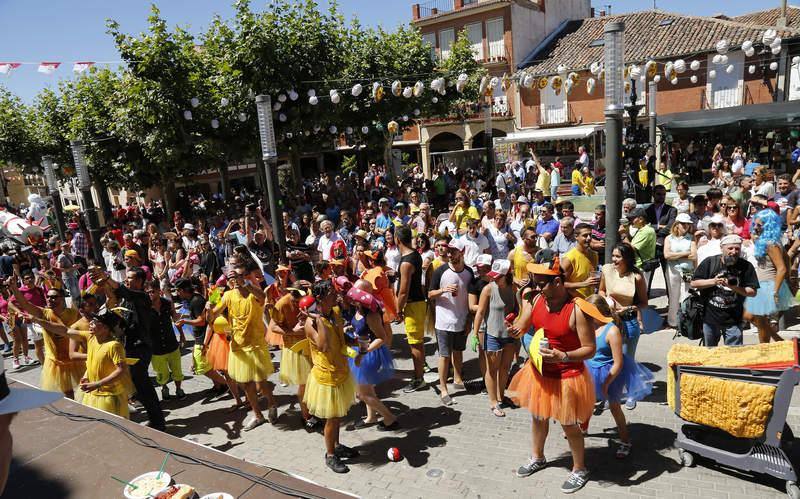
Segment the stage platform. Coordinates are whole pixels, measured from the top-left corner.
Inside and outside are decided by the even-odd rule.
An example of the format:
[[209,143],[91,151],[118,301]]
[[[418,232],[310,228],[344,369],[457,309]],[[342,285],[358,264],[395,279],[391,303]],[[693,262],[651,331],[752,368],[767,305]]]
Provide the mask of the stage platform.
[[[320,497],[345,499],[353,496],[332,490],[270,468],[241,460],[219,451],[181,439],[81,405],[67,399],[61,399],[52,405],[18,414],[10,426],[14,442],[13,457],[9,479],[3,498],[35,499],[64,498],[121,498],[123,486],[110,477],[129,480],[143,473],[158,470],[167,452],[172,453],[164,468],[176,482],[192,485],[200,495],[216,492],[226,492],[237,498]],[[212,466],[227,468],[233,472],[216,469]],[[11,386],[22,386],[19,382],[11,381]],[[104,422],[113,422],[119,427]]]

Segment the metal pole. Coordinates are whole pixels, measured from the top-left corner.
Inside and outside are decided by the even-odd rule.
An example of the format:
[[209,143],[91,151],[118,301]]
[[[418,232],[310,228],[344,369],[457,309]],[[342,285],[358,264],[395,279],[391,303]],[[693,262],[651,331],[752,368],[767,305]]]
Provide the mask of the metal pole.
[[267,193],[274,241],[278,244],[280,255],[278,259],[280,261],[286,258],[286,242],[283,229],[282,215],[279,211],[283,204],[280,198],[280,191],[277,178],[277,162],[278,156],[273,124],[271,99],[269,95],[258,95],[255,99],[257,109],[259,132],[262,149],[262,157],[266,170]]
[[622,77],[624,62],[623,40],[625,25],[621,22],[609,22],[604,27],[606,75],[605,102],[605,110],[606,156],[605,160],[606,174],[606,231],[605,262],[611,262],[613,248],[619,239],[619,222],[622,212],[622,170],[623,166],[622,149],[622,140],[624,87]]
[[649,142],[655,152],[656,145],[657,111],[656,107],[657,83],[652,80],[649,84],[648,94],[649,108]]
[[81,141],[71,141],[71,146],[80,189],[86,214],[87,225],[91,238],[95,262],[103,262],[99,221],[91,190],[91,181],[85,159],[85,148]]
[[50,197],[52,198],[54,213],[55,211],[56,227],[57,231],[61,240],[64,241],[66,231],[64,222],[63,209],[57,182],[55,176],[52,158],[48,156],[43,156],[42,161],[42,165]]
[[487,103],[485,106],[485,136],[484,136],[487,159],[486,167],[490,175],[495,173],[495,167],[493,147],[492,103]]

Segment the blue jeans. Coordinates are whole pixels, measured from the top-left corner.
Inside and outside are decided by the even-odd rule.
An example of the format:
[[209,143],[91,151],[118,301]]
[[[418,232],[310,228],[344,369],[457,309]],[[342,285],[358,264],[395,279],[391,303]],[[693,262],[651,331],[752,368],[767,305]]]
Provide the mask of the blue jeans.
[[727,346],[739,346],[743,345],[743,334],[739,325],[725,326],[718,326],[705,323],[703,325],[703,334],[705,346],[710,347],[718,345],[721,336],[724,336],[724,344]]
[[581,191],[580,186],[576,185],[572,185],[571,187],[571,191],[573,196],[579,196],[581,195]]
[[557,192],[558,188],[558,186],[551,186],[550,189],[551,198],[554,200],[556,200],[558,196]]
[[623,320],[623,328],[624,336],[623,353],[632,359],[635,359],[635,355],[641,332],[637,318],[627,320]]

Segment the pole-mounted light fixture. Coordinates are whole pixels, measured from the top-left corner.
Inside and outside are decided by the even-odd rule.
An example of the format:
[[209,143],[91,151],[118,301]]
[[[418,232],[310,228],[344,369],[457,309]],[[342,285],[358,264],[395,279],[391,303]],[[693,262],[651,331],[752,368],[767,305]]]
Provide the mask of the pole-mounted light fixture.
[[91,181],[85,157],[85,147],[81,141],[71,141],[70,143],[78,179],[79,188],[83,190],[91,188]]
[[262,156],[265,161],[275,160],[278,156],[272,116],[272,107],[270,95],[258,95],[255,99],[256,103],[260,138],[262,149]]
[[45,178],[49,193],[53,194],[58,192],[58,184],[55,176],[53,162],[52,157],[48,156],[43,156],[41,164],[45,175]]
[[622,113],[624,108],[624,83],[623,79],[624,61],[624,31],[625,27],[624,22],[611,22],[604,25],[605,67],[605,111],[608,112]]

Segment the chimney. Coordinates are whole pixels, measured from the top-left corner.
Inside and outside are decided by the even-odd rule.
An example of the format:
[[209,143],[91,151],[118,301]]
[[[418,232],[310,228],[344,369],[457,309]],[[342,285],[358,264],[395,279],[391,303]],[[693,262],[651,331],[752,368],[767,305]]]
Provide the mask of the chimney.
[[776,23],[777,27],[785,28],[787,25],[787,0],[781,0],[780,15]]
[[420,5],[418,4],[413,4],[412,7],[412,20],[416,20],[420,19]]
[[594,18],[595,16],[595,9],[596,8],[592,7],[590,9],[590,18]]

